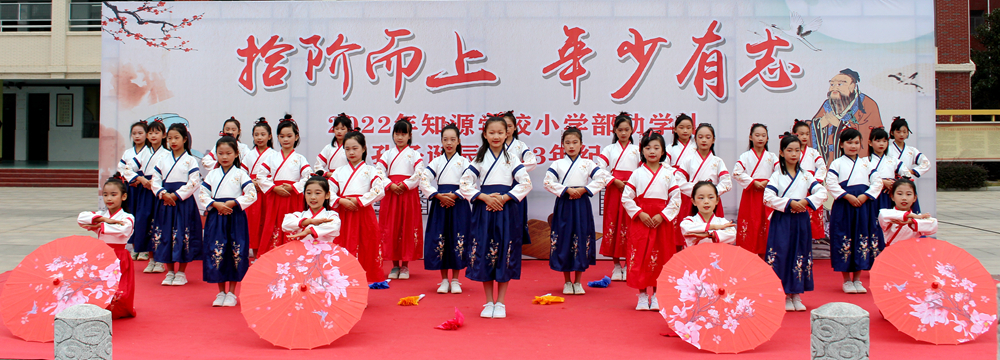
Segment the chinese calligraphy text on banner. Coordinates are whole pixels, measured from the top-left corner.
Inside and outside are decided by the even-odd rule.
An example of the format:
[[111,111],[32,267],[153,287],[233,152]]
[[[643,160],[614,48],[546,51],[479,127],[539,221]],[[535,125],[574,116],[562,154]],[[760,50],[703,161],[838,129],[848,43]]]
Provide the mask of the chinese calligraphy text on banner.
[[[368,138],[369,161],[390,148],[392,123],[402,114],[414,117],[414,146],[429,160],[440,154],[439,129],[454,122],[462,132],[463,155],[471,155],[482,142],[479,135],[485,112],[516,111],[520,136],[540,160],[539,169],[532,172],[531,219],[546,220],[554,198],[540,186],[547,166],[563,156],[558,136],[570,125],[584,133],[584,157],[592,157],[612,141],[614,115],[623,110],[634,114],[636,134],[653,127],[669,136],[675,117],[683,112],[716,127],[716,151],[730,169],[747,146],[748,131],[752,123],[768,124],[771,151],[777,152],[779,134],[790,130],[794,118],[812,121],[815,144],[830,161],[836,156],[836,134],[846,128],[857,128],[866,136],[873,128],[889,126],[894,115],[908,119],[913,132],[908,143],[935,158],[933,1],[927,0],[901,2],[769,0],[661,1],[323,2],[121,2],[104,4],[102,54],[101,169],[108,176],[128,142],[130,123],[163,114],[190,124],[195,150],[211,149],[225,118],[243,119],[243,141],[249,143],[252,122],[261,116],[274,120],[291,113],[301,128],[302,140],[297,150],[311,160],[330,141],[333,116],[347,112]],[[934,177],[932,171],[918,181],[922,206],[934,213]],[[722,196],[729,217],[735,221],[739,188]],[[910,78],[906,83],[889,76],[899,74]]]

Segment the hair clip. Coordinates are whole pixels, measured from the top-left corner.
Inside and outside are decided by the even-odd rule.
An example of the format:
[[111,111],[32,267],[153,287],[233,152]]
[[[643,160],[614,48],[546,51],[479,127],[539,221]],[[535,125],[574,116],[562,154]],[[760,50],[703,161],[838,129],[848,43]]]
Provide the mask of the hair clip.
[[291,118],[284,118],[280,120],[279,123],[290,122],[295,123],[295,120]]
[[354,129],[355,132],[360,132],[361,130],[361,128],[356,126]]
[[138,122],[144,125],[148,124],[146,120],[139,120]]
[[779,134],[779,139],[785,139],[783,138],[794,136],[794,135],[787,131],[780,135]]
[[256,124],[267,124],[267,121],[263,116],[256,121]]
[[219,134],[220,137],[223,137],[228,135],[228,134],[222,131],[220,131]]
[[404,121],[411,122],[410,119],[414,117],[412,117],[402,114],[400,114],[396,121]]
[[162,119],[160,118],[155,118],[154,121],[155,122],[163,123]]

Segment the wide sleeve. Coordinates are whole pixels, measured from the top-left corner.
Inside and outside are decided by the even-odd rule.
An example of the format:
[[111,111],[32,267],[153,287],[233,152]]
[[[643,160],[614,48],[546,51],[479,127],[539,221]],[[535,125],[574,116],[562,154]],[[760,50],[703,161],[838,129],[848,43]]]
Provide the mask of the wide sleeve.
[[811,177],[806,177],[807,180],[810,181],[809,190],[809,194],[806,199],[810,206],[813,210],[817,210],[821,208],[823,204],[827,199],[828,195],[827,190],[820,182]]
[[694,221],[694,216],[688,216],[681,221],[679,225],[681,234],[686,236],[689,234],[699,232],[706,232],[706,224],[703,222],[698,222]]
[[284,232],[296,233],[300,232],[302,228],[300,225],[301,221],[306,219],[302,215],[307,212],[293,212],[285,215],[281,224],[281,227]]
[[[877,169],[873,169],[877,171],[871,171],[869,174],[868,184],[869,186],[865,193],[871,200],[877,199],[883,188],[882,178]],[[868,166],[875,166],[869,162]]]
[[719,169],[719,180],[716,186],[718,194],[721,195],[727,192],[732,189],[732,176],[729,172],[724,162],[720,159],[718,159]]
[[102,223],[101,226],[101,233],[114,236],[123,237],[131,237],[133,232],[134,224],[134,219],[131,215],[127,215],[120,219],[121,224]]
[[309,228],[312,233],[313,237],[317,239],[334,237],[339,236],[341,227],[341,222],[336,212],[332,211],[326,211],[326,218],[332,220],[318,225],[310,225]]
[[774,184],[778,184],[781,174],[780,172],[775,172],[769,179],[768,184],[765,188],[763,195],[763,200],[766,205],[771,208],[778,211],[785,212],[787,209],[789,199],[778,196],[778,187]]
[[127,157],[128,151],[123,155],[116,167],[117,171],[130,183],[135,180],[138,175],[136,171],[133,170],[133,167],[138,168],[138,166],[134,166],[135,164],[133,158]]
[[887,232],[891,229],[894,224],[893,221],[904,221],[905,216],[910,212],[899,211],[894,209],[882,209],[879,211],[878,220],[879,224],[883,232]]
[[304,193],[304,188],[306,183],[311,176],[313,172],[312,167],[308,163],[307,159],[302,155],[301,160],[302,165],[299,170],[300,174],[300,178],[293,186],[294,190],[299,194]]
[[249,175],[241,177],[240,181],[242,190],[242,195],[237,197],[235,200],[241,209],[246,209],[254,203],[257,199],[257,191],[253,183],[250,179]]
[[688,179],[689,175],[687,173],[682,167],[678,166],[673,176],[674,178],[674,183],[679,186],[679,191],[684,195],[691,197],[693,189],[694,183]]
[[273,154],[271,153],[265,153],[265,158],[260,160],[261,164],[255,172],[254,174],[259,181],[259,187],[263,193],[268,193],[273,186],[274,188],[274,177],[271,161]]
[[840,199],[847,193],[840,185],[839,180],[839,176],[837,172],[833,170],[828,170],[826,177],[826,188],[830,195],[834,197],[836,201]]
[[828,168],[826,163],[822,156],[817,152],[815,153],[814,164],[815,168],[816,168],[814,176],[816,180],[823,184],[827,177],[828,172]]
[[665,220],[669,221],[673,221],[680,213],[681,197],[679,187],[671,181],[668,190],[668,200],[667,205],[661,212]]
[[910,172],[914,177],[919,178],[928,171],[929,171],[931,167],[931,163],[927,157],[923,153],[918,153],[914,159],[914,164],[915,166],[910,169]]
[[78,225],[94,225],[94,221],[98,218],[104,216],[96,212],[88,211],[83,211],[78,216]]
[[712,235],[718,243],[731,244],[735,244],[736,232],[736,227],[728,227],[720,230],[715,230],[711,231]]
[[920,235],[924,236],[936,234],[938,227],[938,220],[932,217],[927,219],[913,219],[914,223],[915,231]]
[[211,178],[212,173],[209,173],[199,187],[195,198],[200,208],[206,209],[206,211],[211,210],[210,206],[214,201],[211,192],[212,191],[211,186],[208,182],[208,179]]
[[520,155],[521,161],[524,166],[526,171],[529,172],[534,170],[538,164],[537,158],[531,149],[527,145],[522,142],[524,144],[524,148]]
[[593,163],[590,172],[590,178],[591,180],[586,187],[587,190],[590,194],[592,196],[600,191],[610,184],[614,179],[610,173],[595,163]]
[[525,198],[532,189],[532,185],[530,177],[528,173],[527,167],[519,166],[513,170],[513,177],[517,184],[507,193],[511,198],[513,200],[520,202]]
[[333,148],[329,145],[326,145],[317,156],[315,162],[314,169],[318,170],[322,170],[325,172],[330,172],[334,169],[329,169],[328,166],[329,161],[332,156],[332,153],[328,151]]
[[214,149],[206,153],[201,159],[201,164],[204,169],[210,170],[215,168],[217,164],[217,161],[214,154]]
[[376,168],[373,173],[370,182],[369,190],[359,198],[360,206],[367,206],[383,198],[385,194],[384,189],[385,185],[388,181],[382,171]]
[[159,198],[164,190],[163,185],[163,176],[162,171],[160,167],[161,164],[156,164],[155,163],[151,180],[151,191]]
[[[374,164],[375,168],[379,171],[384,174],[387,179],[390,174],[389,161],[390,163],[389,155],[390,151],[384,151],[381,156]],[[392,184],[387,181],[384,184],[385,188]]]
[[[744,157],[741,155],[739,160],[734,164],[733,176],[738,185],[742,188],[745,189],[750,186],[753,181],[753,179],[747,171],[746,166],[743,162]],[[763,162],[763,156],[761,160]]]
[[188,171],[188,181],[175,192],[181,200],[185,200],[191,197],[197,190],[201,183],[201,176],[197,162],[192,159],[188,161],[190,168]]
[[634,176],[629,178],[629,180],[623,190],[622,197],[621,196],[622,205],[629,217],[634,219],[641,211],[641,209],[635,201],[637,194],[635,186],[633,183],[634,181]]
[[[472,163],[463,173],[462,177],[460,179],[459,190],[462,196],[466,198],[470,202],[474,202],[480,193],[479,180],[478,182],[480,171],[477,167],[477,163]],[[481,167],[481,163],[479,163]]]
[[543,181],[543,185],[544,189],[558,197],[562,196],[566,188],[563,184],[561,184],[559,179],[557,167],[557,162],[553,162],[547,170]]
[[603,168],[607,168],[611,165],[609,162],[610,155],[611,150],[611,146],[605,146],[599,154],[592,159],[599,167]]
[[437,187],[434,173],[431,163],[420,171],[420,177],[419,188],[423,196],[429,200],[437,194]]
[[414,164],[413,174],[402,182],[406,190],[415,189],[417,188],[424,168],[425,168],[426,164],[424,164],[423,159],[418,157]]

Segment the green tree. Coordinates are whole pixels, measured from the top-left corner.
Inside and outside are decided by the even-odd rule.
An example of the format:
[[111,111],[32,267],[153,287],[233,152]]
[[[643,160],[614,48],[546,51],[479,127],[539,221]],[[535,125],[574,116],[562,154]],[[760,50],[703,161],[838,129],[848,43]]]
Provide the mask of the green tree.
[[975,74],[971,77],[972,109],[996,109],[1000,108],[1000,86],[1000,11],[985,14],[984,23],[976,28],[975,38],[983,45],[985,50],[971,50],[971,58],[976,66]]

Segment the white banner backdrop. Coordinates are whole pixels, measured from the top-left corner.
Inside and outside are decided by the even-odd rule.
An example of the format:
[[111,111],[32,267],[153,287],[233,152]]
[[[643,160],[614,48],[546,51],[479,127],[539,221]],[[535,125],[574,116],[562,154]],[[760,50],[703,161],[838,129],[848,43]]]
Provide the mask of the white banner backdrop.
[[[428,161],[440,153],[439,128],[454,121],[462,129],[464,154],[472,154],[481,141],[478,133],[485,113],[512,110],[520,117],[521,137],[542,161],[532,175],[530,219],[546,220],[554,198],[540,186],[547,166],[562,155],[558,140],[562,130],[571,125],[583,130],[587,158],[612,141],[611,123],[619,110],[636,114],[636,133],[650,127],[662,130],[669,140],[674,117],[683,112],[716,126],[716,151],[730,169],[745,148],[751,123],[769,125],[771,150],[777,152],[779,134],[789,130],[794,119],[814,119],[826,105],[831,79],[846,69],[858,75],[857,91],[870,100],[863,112],[848,111],[846,121],[866,134],[874,127],[890,125],[893,115],[907,118],[914,133],[908,142],[935,159],[933,1],[850,1],[826,2],[763,0],[622,1],[358,2],[105,2],[102,57],[101,168],[106,177],[128,144],[129,125],[135,121],[176,114],[172,121],[188,121],[197,151],[212,147],[224,120],[232,116],[242,121],[243,141],[249,143],[252,122],[263,115],[274,125],[285,112],[294,115],[303,136],[298,150],[311,160],[332,137],[330,125],[336,113],[351,114],[368,139],[370,161],[391,145],[391,123],[402,114],[415,117],[414,144]],[[933,170],[917,182],[923,208],[935,212],[935,179]],[[729,217],[734,221],[740,192],[738,188],[722,197]]]

